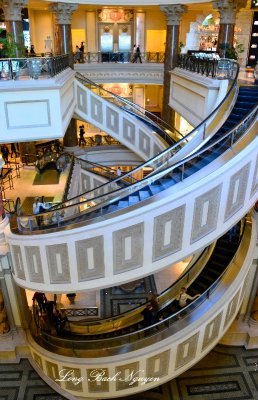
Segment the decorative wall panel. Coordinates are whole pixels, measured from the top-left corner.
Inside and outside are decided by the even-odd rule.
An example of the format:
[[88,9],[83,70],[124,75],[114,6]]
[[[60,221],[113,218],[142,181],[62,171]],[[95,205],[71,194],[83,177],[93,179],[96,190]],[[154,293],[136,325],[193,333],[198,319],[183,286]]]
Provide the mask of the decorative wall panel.
[[65,377],[65,388],[68,390],[82,392],[83,389],[82,386],[83,377],[82,376],[81,369],[77,368],[71,368],[67,366],[64,366],[62,370],[62,371],[59,372],[59,375],[61,375],[61,378],[67,374],[68,374],[66,379]]
[[83,191],[87,191],[91,189],[90,181],[90,177],[82,172],[81,176],[82,188]]
[[123,118],[123,135],[124,139],[126,139],[129,143],[134,144],[135,144],[135,125],[131,122],[129,121],[125,118]]
[[144,223],[141,223],[113,232],[113,242],[114,264],[114,274],[116,274],[127,271],[133,269],[141,267],[143,263],[144,232]]
[[251,196],[255,194],[257,192],[258,188],[258,157],[257,155],[255,169],[254,174],[253,181],[252,185]]
[[149,159],[150,155],[150,137],[143,132],[144,131],[139,130],[139,148]]
[[23,263],[22,257],[21,250],[20,246],[14,245],[11,246],[12,250],[14,265],[14,269],[15,273],[19,279],[25,280],[25,275]]
[[33,357],[34,361],[38,364],[41,369],[43,368],[43,364],[42,359],[37,353],[33,352]]
[[153,261],[155,261],[171,254],[182,249],[182,238],[184,226],[185,210],[185,204],[173,210],[154,218],[154,225],[153,248]]
[[249,163],[233,175],[230,180],[229,190],[225,214],[225,221],[238,211],[239,211],[244,204],[249,173],[250,171],[250,163]]
[[197,333],[178,345],[176,357],[175,369],[181,368],[195,358],[196,353],[199,334],[199,332],[197,332]]
[[23,128],[32,128],[47,127],[51,124],[50,115],[50,107],[49,100],[34,100],[28,101],[23,101],[5,102],[5,108],[6,120],[8,129]]
[[46,368],[48,377],[49,377],[53,380],[59,385],[60,385],[60,381],[57,380],[60,379],[59,370],[58,365],[54,363],[47,360],[46,361]]
[[237,309],[238,301],[240,293],[240,289],[235,295],[228,305],[227,310],[226,316],[224,324],[224,328],[228,325],[233,322],[233,319],[235,315]]
[[191,234],[191,244],[200,239],[204,236],[210,233],[217,228],[217,220],[220,202],[221,192],[222,188],[222,184],[219,185],[200,196],[195,199],[194,212],[192,229]]
[[170,350],[167,350],[159,354],[149,358],[146,361],[146,377],[153,378],[160,378],[166,376],[167,376],[169,367],[170,355]]
[[106,124],[108,129],[112,130],[115,134],[119,134],[119,116],[118,112],[114,110],[107,106],[106,109]]
[[[97,188],[99,186],[103,185],[103,182],[99,181],[99,180],[94,178],[93,181],[93,188]],[[104,188],[102,187],[100,188],[95,190],[95,192],[97,195],[101,195],[104,194]]]
[[76,249],[76,255],[78,267],[78,271],[79,281],[85,281],[91,279],[95,279],[99,278],[104,277],[104,237],[100,236],[78,241],[75,243]]
[[103,105],[101,101],[97,99],[93,96],[91,96],[91,115],[92,119],[99,123],[99,124],[103,124]]
[[25,246],[25,252],[26,256],[27,264],[30,280],[31,281],[33,282],[44,283],[43,272],[41,258],[40,252],[40,248],[37,246]]
[[[89,393],[98,393],[109,392],[109,382],[104,380],[109,378],[110,376],[107,368],[95,368],[93,369],[87,369],[87,373],[88,387]],[[104,378],[100,380],[97,379],[97,378],[98,376]]]
[[50,280],[51,283],[70,283],[71,281],[69,263],[68,251],[67,244],[58,244],[56,245],[50,245],[46,246],[46,250],[48,262],[48,265]]
[[88,114],[87,99],[87,92],[86,92],[81,88],[77,85],[77,105],[78,109],[84,113]]
[[207,347],[211,345],[218,337],[221,323],[222,317],[222,312],[214,318],[211,322],[206,325],[203,342],[202,349],[203,350]]
[[137,379],[139,376],[139,362],[132,362],[134,363],[129,363],[115,368],[115,374],[120,378],[116,380],[116,389],[117,391],[125,389],[137,387],[138,383]]

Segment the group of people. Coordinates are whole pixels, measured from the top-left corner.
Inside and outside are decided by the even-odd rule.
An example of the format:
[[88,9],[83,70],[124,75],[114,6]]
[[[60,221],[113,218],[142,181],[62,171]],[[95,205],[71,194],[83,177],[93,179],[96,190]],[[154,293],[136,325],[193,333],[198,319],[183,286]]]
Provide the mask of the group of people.
[[84,125],[80,125],[79,128],[79,146],[83,145],[82,144],[86,145],[86,142],[84,136],[85,132]]
[[44,196],[42,196],[41,201],[40,201],[39,197],[35,197],[33,205],[33,214],[36,215],[36,219],[37,225],[40,226],[41,226],[42,222],[42,216],[37,216],[39,214],[40,214],[49,209],[49,205],[45,200]]
[[25,48],[25,52],[26,56],[35,57],[36,55],[35,48],[33,44],[30,46],[30,50],[27,45]]
[[133,58],[132,63],[137,63],[139,59],[139,62],[142,63],[141,54],[140,48],[139,44],[137,47],[136,44],[134,44],[133,51]]
[[141,313],[143,316],[144,325],[147,326],[149,326],[163,319],[163,315],[159,310],[159,308],[158,299],[156,295],[153,295],[150,300],[150,301]]
[[85,45],[84,47],[84,43],[82,40],[80,47],[77,45],[76,44],[75,55],[75,63],[84,63],[84,51]]
[[[163,320],[164,316],[162,312],[162,311],[159,310],[159,306],[158,299],[156,295],[153,295],[146,307],[145,307],[141,313],[143,316],[144,325],[149,326]],[[181,309],[187,306],[188,302],[194,300],[200,296],[200,294],[196,294],[195,296],[192,296],[187,293],[187,289],[186,287],[182,287],[178,296],[176,299],[180,308]]]
[[57,307],[56,299],[56,295],[54,295],[54,300],[47,300],[45,293],[41,292],[35,292],[32,299],[33,303],[33,306],[37,305],[39,310],[39,325],[41,330],[46,331],[50,331],[53,324],[55,327],[56,333],[58,336],[62,335],[66,324],[68,319]]
[[2,144],[1,147],[1,151],[2,157],[5,163],[8,163],[9,161],[9,156],[11,153],[11,157],[12,159],[15,155],[15,159],[18,155],[18,151],[15,143],[11,143],[10,147],[10,151],[6,144]]

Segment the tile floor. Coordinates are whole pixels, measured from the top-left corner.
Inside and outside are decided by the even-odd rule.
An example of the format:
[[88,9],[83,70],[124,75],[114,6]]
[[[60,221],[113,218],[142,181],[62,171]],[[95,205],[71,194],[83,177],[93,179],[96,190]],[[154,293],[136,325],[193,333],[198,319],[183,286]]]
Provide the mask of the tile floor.
[[[123,400],[224,400],[228,399],[237,400],[258,400],[258,350],[247,350],[242,347],[232,347],[217,345],[205,358],[189,370],[175,379],[154,389],[133,396],[119,397]],[[38,375],[31,366],[28,360],[22,359],[19,364],[0,364],[0,400],[61,400],[66,398],[57,393],[44,382]]]

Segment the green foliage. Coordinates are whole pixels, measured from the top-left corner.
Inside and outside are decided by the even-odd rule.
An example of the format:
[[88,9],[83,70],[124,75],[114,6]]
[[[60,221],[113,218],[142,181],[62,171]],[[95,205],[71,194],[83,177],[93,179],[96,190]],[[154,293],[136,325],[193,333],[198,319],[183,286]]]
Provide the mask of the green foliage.
[[[0,37],[0,57],[7,58],[16,58],[17,56],[17,51],[18,53],[19,54],[25,54],[25,46],[22,44],[14,41],[14,37],[12,33],[11,33],[6,32],[6,37]],[[0,28],[0,33],[1,35],[2,31]],[[23,41],[23,37],[22,35],[22,39]]]
[[236,44],[236,46],[235,47],[231,47],[227,44],[229,43],[223,43],[220,45],[220,49],[225,51],[224,57],[226,58],[233,59],[237,60],[239,56],[240,53],[244,52],[244,48],[243,44]]

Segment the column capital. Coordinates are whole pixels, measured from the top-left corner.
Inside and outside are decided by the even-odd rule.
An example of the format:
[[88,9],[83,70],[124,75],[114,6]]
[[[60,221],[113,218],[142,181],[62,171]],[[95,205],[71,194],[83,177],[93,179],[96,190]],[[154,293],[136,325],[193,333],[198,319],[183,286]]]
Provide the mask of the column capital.
[[187,6],[180,4],[176,4],[174,5],[161,5],[160,7],[161,11],[165,13],[166,15],[167,21],[167,25],[180,25],[181,15],[187,11]]
[[54,3],[49,6],[49,11],[50,11],[55,14],[56,17],[59,25],[64,24],[70,24],[71,26],[71,21],[73,12],[77,10],[78,6],[77,4],[58,3]]
[[214,9],[218,9],[220,13],[220,23],[225,24],[235,24],[237,12],[242,8],[246,7],[247,3],[247,0],[212,0],[212,5]]
[[28,5],[28,0],[0,0],[0,8],[2,8],[4,15],[6,21],[21,21],[22,19],[21,10]]

